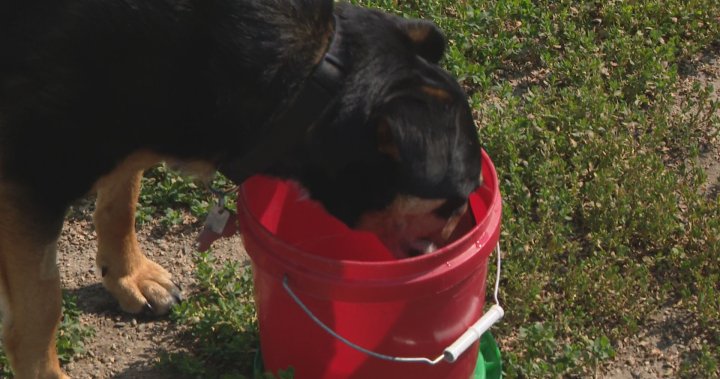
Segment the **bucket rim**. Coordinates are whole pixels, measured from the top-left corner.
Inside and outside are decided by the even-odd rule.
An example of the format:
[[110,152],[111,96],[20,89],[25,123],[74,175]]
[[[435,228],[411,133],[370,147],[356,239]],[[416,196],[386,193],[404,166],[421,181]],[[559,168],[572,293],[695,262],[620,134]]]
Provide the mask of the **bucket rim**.
[[291,268],[297,273],[311,273],[315,278],[324,277],[329,281],[341,274],[345,280],[355,279],[371,286],[371,280],[387,281],[388,277],[408,283],[428,273],[439,274],[450,269],[455,270],[461,265],[467,265],[471,260],[476,267],[478,260],[484,260],[491,254],[499,237],[501,210],[502,205],[497,174],[493,163],[485,150],[481,150],[481,157],[483,168],[483,185],[480,190],[490,191],[489,195],[483,195],[491,199],[481,220],[477,220],[474,226],[460,238],[434,252],[414,257],[385,261],[368,261],[333,259],[309,253],[281,239],[264,227],[250,210],[243,186],[238,190],[238,214],[243,231],[242,237],[247,243],[252,238],[255,245],[262,245],[263,253],[246,249],[256,265],[263,266],[271,265],[268,260],[281,261],[283,266]]

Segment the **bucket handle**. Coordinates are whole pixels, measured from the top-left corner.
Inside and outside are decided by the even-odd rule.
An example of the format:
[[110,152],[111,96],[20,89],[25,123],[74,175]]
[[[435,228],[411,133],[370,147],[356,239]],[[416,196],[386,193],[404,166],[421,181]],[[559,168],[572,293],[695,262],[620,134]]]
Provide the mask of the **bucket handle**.
[[496,248],[497,262],[497,269],[494,296],[495,303],[479,320],[469,327],[467,331],[446,348],[443,353],[434,359],[423,357],[398,357],[377,353],[362,347],[350,341],[333,330],[320,320],[299,298],[290,287],[287,275],[284,276],[282,283],[285,290],[297,305],[321,328],[326,332],[350,347],[358,351],[378,359],[397,362],[418,363],[424,363],[430,365],[435,365],[443,361],[451,363],[455,362],[474,342],[478,341],[487,330],[504,316],[504,310],[499,304],[498,298],[501,267],[501,254],[499,242]]

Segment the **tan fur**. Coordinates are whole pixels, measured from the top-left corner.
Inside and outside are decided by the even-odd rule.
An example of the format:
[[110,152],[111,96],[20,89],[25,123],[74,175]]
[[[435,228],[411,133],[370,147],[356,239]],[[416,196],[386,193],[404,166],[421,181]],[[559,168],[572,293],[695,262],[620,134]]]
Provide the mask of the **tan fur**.
[[465,204],[462,208],[457,211],[450,217],[448,219],[446,224],[441,231],[440,236],[443,240],[448,241],[456,231],[461,222],[466,215],[469,210],[468,204]]
[[52,273],[58,268],[48,266],[46,254],[49,244],[55,244],[57,235],[50,241],[44,241],[37,236],[35,230],[46,226],[37,224],[24,213],[27,203],[20,189],[0,179],[0,295],[3,308],[3,341],[17,379],[36,378],[51,379],[68,378],[61,372],[55,350],[55,336],[61,311],[60,277]]
[[[441,199],[427,199],[410,196],[398,196],[389,206],[382,210],[364,214],[358,222],[357,228],[375,233],[387,247],[401,258],[405,257],[402,253],[423,253],[430,252],[449,243],[454,233],[467,209],[467,205],[457,211],[449,218],[440,217],[434,214],[435,210],[442,206],[445,200]],[[427,246],[421,246],[424,242]]]
[[[327,28],[319,39],[321,42],[322,40],[321,46],[329,46],[331,40],[335,32],[335,26],[332,22],[332,26]],[[325,49],[319,49],[313,60],[313,63],[318,64],[324,57],[326,52]]]
[[96,184],[97,196],[94,220],[98,238],[98,250],[95,261],[103,274],[103,284],[117,299],[122,309],[128,312],[135,313],[143,311],[149,304],[155,314],[166,314],[174,303],[179,290],[173,283],[170,274],[160,266],[145,257],[137,241],[135,229],[135,212],[140,189],[140,183],[143,171],[161,161],[161,156],[148,152],[139,152],[130,156],[111,173],[101,178]]
[[375,233],[391,251],[398,253],[415,250],[415,244],[419,241],[424,240],[435,243],[441,243],[440,236],[448,221],[448,220],[435,216],[432,212],[443,204],[445,200],[437,199],[426,199],[410,196],[398,196],[388,207],[382,210],[365,214],[359,221],[357,228]]
[[453,99],[452,95],[448,92],[440,88],[429,86],[421,86],[421,91],[433,97],[439,101],[443,103],[452,103]]
[[[38,239],[38,229],[49,230],[47,225],[37,225],[25,211],[29,205],[20,188],[3,181],[0,172],[0,305],[3,315],[3,341],[17,379],[67,379],[60,369],[55,348],[55,338],[61,310],[60,278],[56,260],[57,237],[60,227],[50,239]],[[94,219],[98,238],[97,264],[104,273],[103,284],[117,299],[124,310],[133,313],[150,310],[157,314],[166,314],[179,297],[179,290],[171,280],[171,275],[164,269],[144,256],[137,241],[135,229],[135,213],[143,170],[162,161],[164,157],[143,150],[131,155],[117,166],[112,172],[98,180],[94,187],[97,197]],[[184,162],[179,165],[196,173],[208,171],[209,164],[201,162]]]
[[429,37],[430,29],[426,27],[419,27],[410,25],[406,30],[406,33],[411,40],[416,43],[419,44],[423,42]]

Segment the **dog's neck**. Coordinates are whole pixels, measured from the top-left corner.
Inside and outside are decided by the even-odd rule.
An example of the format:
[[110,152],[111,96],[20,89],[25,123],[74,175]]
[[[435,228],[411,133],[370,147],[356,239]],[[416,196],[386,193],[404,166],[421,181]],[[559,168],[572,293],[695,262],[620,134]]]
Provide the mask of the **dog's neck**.
[[217,0],[207,3],[207,9],[199,8],[198,13],[204,18],[202,21],[208,29],[213,47],[213,64],[224,71],[229,71],[230,77],[242,76],[244,86],[249,79],[265,87],[261,92],[272,93],[293,92],[310,73],[314,65],[319,63],[330,41],[333,31],[332,0],[316,1],[312,2],[293,0],[281,1],[247,1]]
[[299,90],[291,96],[285,108],[278,112],[276,117],[271,118],[252,138],[254,142],[253,148],[238,157],[229,157],[221,160],[219,170],[236,183],[241,183],[254,174],[263,172],[276,161],[304,140],[306,136],[317,125],[323,122],[327,114],[338,100],[338,93],[342,87],[345,76],[344,66],[338,55],[341,35],[340,31],[341,25],[339,18],[334,17],[334,33],[319,61],[314,67],[309,77],[304,80]]
[[[326,0],[309,2],[296,0],[276,1],[245,1],[217,0],[208,3],[198,11],[211,39],[211,74],[218,97],[217,118],[211,122],[219,122],[225,128],[237,131],[239,120],[250,135],[267,123],[269,117],[287,108],[327,51],[334,31],[333,22],[333,0]],[[252,143],[252,138],[243,138],[243,141],[235,141],[234,149],[246,150],[254,146],[237,146],[241,142]]]

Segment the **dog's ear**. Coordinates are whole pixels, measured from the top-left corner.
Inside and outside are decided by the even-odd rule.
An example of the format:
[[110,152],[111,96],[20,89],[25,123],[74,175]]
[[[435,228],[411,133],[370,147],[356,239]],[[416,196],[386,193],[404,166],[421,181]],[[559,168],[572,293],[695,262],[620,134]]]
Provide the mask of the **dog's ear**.
[[376,151],[393,161],[399,167],[397,178],[400,188],[421,197],[438,198],[451,196],[465,197],[477,187],[480,174],[478,166],[480,146],[470,107],[463,101],[445,101],[446,94],[443,90],[437,94],[421,90],[405,91],[389,96],[374,118],[377,122],[375,131]]
[[415,19],[411,20],[402,19],[400,27],[410,39],[417,54],[432,63],[437,64],[443,56],[446,48],[446,41],[444,36],[437,26],[433,23],[428,21]]
[[[441,182],[448,169],[448,149],[450,144],[448,139],[454,137],[454,132],[447,127],[449,123],[442,114],[429,121],[428,114],[441,114],[442,110],[436,102],[428,102],[417,96],[411,95],[396,97],[384,108],[377,124],[376,135],[377,150],[382,154],[390,158],[403,167],[403,181],[415,189],[431,189]],[[433,125],[436,121],[441,125]]]

